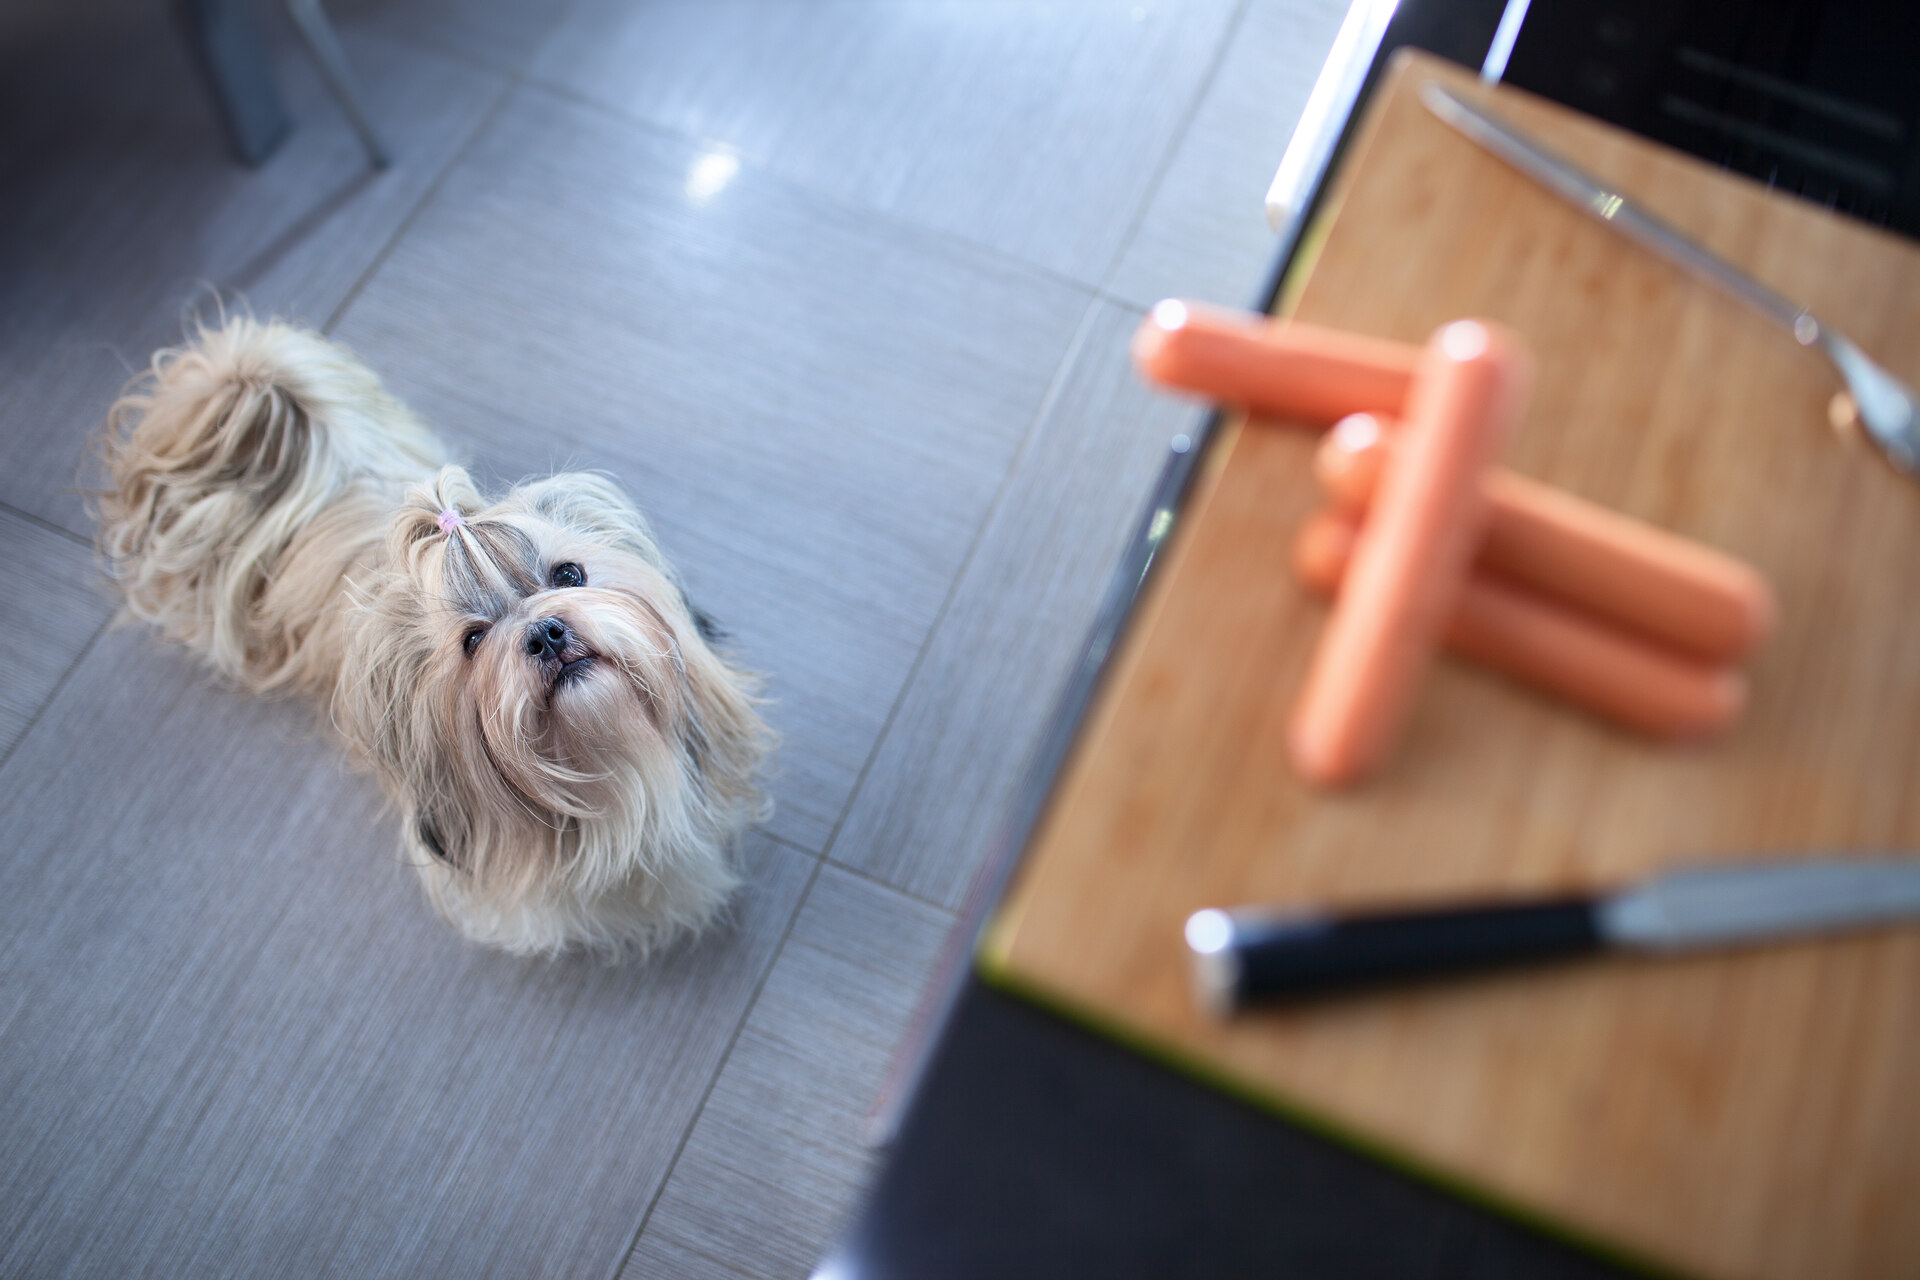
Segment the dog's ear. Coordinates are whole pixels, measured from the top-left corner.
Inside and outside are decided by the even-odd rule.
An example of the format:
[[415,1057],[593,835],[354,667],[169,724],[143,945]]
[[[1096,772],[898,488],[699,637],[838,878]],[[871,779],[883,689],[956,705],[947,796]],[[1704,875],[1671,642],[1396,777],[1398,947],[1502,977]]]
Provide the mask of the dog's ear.
[[707,612],[689,601],[688,608],[696,629],[702,638],[710,645],[720,645],[731,639],[730,633],[723,627]]
[[412,823],[413,830],[419,842],[429,854],[441,862],[457,870],[462,863],[454,856],[441,836],[439,827],[431,816],[423,811],[415,814]]

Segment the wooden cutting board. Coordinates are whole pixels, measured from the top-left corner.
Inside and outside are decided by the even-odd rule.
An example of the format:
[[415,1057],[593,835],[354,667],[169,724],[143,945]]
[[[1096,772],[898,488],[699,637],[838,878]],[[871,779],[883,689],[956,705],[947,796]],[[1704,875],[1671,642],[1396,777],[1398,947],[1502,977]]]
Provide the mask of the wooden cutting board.
[[1366,786],[1333,796],[1308,790],[1287,769],[1281,729],[1324,615],[1286,568],[1292,532],[1319,501],[1307,469],[1315,440],[1288,425],[1231,423],[1217,439],[979,956],[983,973],[1171,1061],[1568,1234],[1663,1269],[1721,1277],[1920,1276],[1920,929],[1674,961],[1614,960],[1384,994],[1220,1024],[1199,1013],[1189,993],[1181,924],[1198,907],[1260,903],[1338,906],[1610,885],[1672,863],[1790,856],[1794,851],[1920,849],[1920,489],[1830,433],[1824,415],[1838,381],[1817,356],[1563,204],[1439,124],[1414,99],[1417,83],[1438,77],[1499,112],[1837,325],[1902,377],[1920,383],[1920,249],[1509,89],[1490,90],[1437,60],[1407,58],[1384,86],[1284,297],[1298,318],[1415,342],[1452,317],[1489,316],[1527,336],[1539,359],[1538,384],[1507,458],[1514,468],[1747,557],[1769,574],[1784,607],[1781,629],[1753,666],[1754,701],[1735,733],[1705,750],[1654,747],[1467,665],[1438,662],[1393,764]]

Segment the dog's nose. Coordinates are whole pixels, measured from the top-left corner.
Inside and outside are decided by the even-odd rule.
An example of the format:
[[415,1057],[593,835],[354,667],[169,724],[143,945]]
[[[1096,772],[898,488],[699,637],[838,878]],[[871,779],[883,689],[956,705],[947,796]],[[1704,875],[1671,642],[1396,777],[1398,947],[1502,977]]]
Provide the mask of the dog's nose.
[[537,660],[559,660],[572,638],[570,630],[565,623],[554,616],[532,622],[527,633],[527,652]]

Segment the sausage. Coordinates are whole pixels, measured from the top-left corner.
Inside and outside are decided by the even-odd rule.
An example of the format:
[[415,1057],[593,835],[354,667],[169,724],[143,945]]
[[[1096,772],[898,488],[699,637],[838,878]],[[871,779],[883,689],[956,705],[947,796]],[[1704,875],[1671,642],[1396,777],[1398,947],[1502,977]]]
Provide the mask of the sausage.
[[[1745,676],[1731,667],[1700,661],[1647,642],[1479,571],[1471,572],[1443,633],[1443,643],[1453,652],[1539,688],[1631,730],[1667,741],[1712,737],[1728,728],[1744,709],[1749,691]],[[1360,531],[1356,513],[1335,509],[1318,513],[1301,528],[1294,546],[1294,571],[1311,588],[1326,595],[1338,591]]]
[[1368,410],[1397,415],[1402,411],[1421,351],[1414,346],[1306,324],[1276,321],[1239,312],[1169,299],[1156,305],[1132,338],[1131,352],[1142,377],[1161,386],[1198,393],[1215,400],[1245,406],[1259,415],[1321,428],[1349,413]]
[[[1525,584],[1652,639],[1713,663],[1737,662],[1769,635],[1778,613],[1775,598],[1763,575],[1739,559],[1498,467],[1484,478],[1489,521],[1477,564],[1503,577]],[[1392,425],[1368,414],[1343,418],[1325,438],[1315,459],[1315,473],[1326,492],[1343,507],[1365,510],[1392,446]]]
[[1435,643],[1453,613],[1486,523],[1483,479],[1521,406],[1531,377],[1531,360],[1518,340],[1487,323],[1465,319],[1440,328],[1424,349],[1394,451],[1382,469],[1369,517],[1359,534],[1345,582],[1327,621],[1289,726],[1288,745],[1295,768],[1316,785],[1337,786],[1357,780],[1386,757],[1409,710]]

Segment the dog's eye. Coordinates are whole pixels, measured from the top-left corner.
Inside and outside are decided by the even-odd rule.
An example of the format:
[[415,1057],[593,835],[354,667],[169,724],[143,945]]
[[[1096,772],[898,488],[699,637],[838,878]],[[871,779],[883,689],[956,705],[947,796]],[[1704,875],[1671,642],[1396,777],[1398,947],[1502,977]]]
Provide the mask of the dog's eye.
[[479,644],[487,633],[488,627],[476,625],[467,629],[463,636],[462,643],[464,652],[467,657],[471,658]]
[[554,567],[550,576],[550,586],[554,588],[580,587],[586,585],[586,576],[581,566],[573,562],[564,562]]

